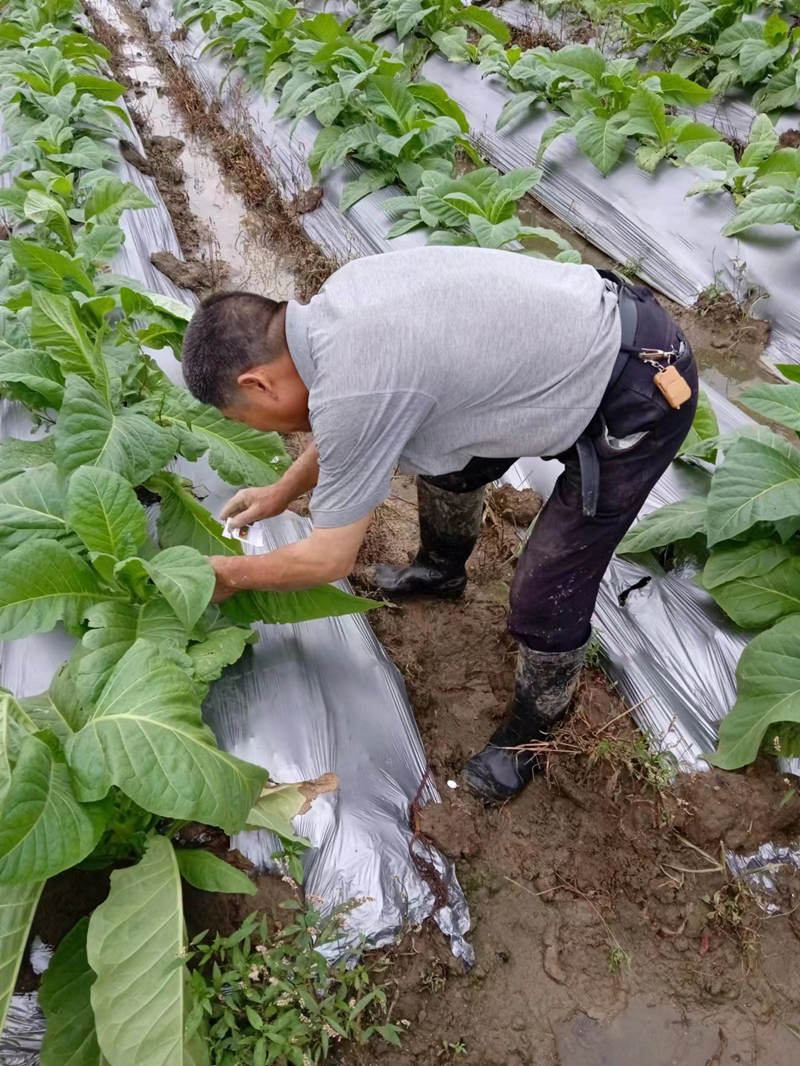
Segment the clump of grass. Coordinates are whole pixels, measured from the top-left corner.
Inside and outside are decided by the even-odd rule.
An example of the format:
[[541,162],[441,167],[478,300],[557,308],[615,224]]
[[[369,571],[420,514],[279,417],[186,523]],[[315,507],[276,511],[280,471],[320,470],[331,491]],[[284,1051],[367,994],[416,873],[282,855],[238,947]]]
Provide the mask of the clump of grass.
[[201,934],[192,941],[191,980],[197,1003],[186,1025],[189,1034],[206,1021],[211,1066],[268,1066],[273,1063],[308,1066],[326,1061],[341,1041],[352,1040],[363,1045],[375,1035],[398,1047],[403,1029],[387,1021],[387,1001],[384,988],[373,980],[379,964],[369,966],[361,955],[351,952],[335,962],[329,962],[322,949],[340,946],[346,915],[358,902],[335,908],[327,918],[291,899],[281,906],[296,913],[288,925],[271,929],[265,917],[252,913],[237,931],[228,936]]

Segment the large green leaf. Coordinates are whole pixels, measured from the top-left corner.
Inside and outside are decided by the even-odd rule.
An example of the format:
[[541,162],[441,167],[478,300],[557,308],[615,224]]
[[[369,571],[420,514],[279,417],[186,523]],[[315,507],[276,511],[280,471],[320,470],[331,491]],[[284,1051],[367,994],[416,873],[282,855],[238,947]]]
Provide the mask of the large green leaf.
[[578,146],[603,175],[607,175],[619,160],[626,145],[627,137],[621,130],[622,120],[621,116],[603,117],[588,111],[578,122],[573,130]]
[[206,683],[219,678],[225,667],[239,660],[247,644],[258,638],[253,630],[234,625],[225,625],[224,627],[211,630],[203,640],[189,646],[187,653],[192,662],[194,676],[197,681]]
[[94,219],[98,223],[116,223],[124,210],[149,208],[154,206],[147,196],[133,184],[123,182],[112,176],[106,176],[95,182],[84,206],[86,220]]
[[781,437],[762,429],[758,437],[740,436],[728,448],[723,465],[716,470],[708,495],[707,529],[709,546],[734,537],[760,521],[776,521],[800,514],[800,450]]
[[759,576],[741,577],[731,582],[719,585],[710,590],[713,597],[726,613],[736,624],[746,628],[763,628],[772,624],[785,615],[800,612],[800,557],[795,556],[779,564],[768,572]]
[[146,570],[157,587],[187,629],[192,629],[210,602],[216,584],[214,572],[206,558],[193,548],[183,545],[166,548],[144,564]]
[[737,669],[737,702],[720,725],[718,751],[705,757],[714,765],[731,770],[751,763],[757,755],[766,733],[780,723],[800,723],[800,616],[795,614],[779,622],[769,630],[755,637],[742,654]]
[[49,632],[62,619],[68,628],[75,628],[91,604],[113,597],[102,587],[93,569],[77,555],[55,541],[36,539],[20,545],[0,559],[0,639],[19,638],[37,632]]
[[32,735],[24,739],[4,802],[0,824],[0,884],[32,882],[45,879],[79,863],[93,850],[106,825],[107,810],[104,804],[81,804],[75,796],[67,766],[54,755],[47,743]]
[[773,421],[800,432],[800,385],[780,384],[759,384],[744,391],[740,398],[741,402],[754,411]]
[[158,521],[159,542],[164,546],[189,545],[205,555],[240,555],[244,552],[237,540],[223,536],[223,528],[195,498],[176,475],[169,473],[161,473],[149,479],[148,486],[162,498]]
[[291,463],[278,433],[262,433],[226,418],[213,408],[195,401],[185,390],[171,389],[159,414],[159,420],[166,425],[176,424],[190,430],[208,449],[210,464],[225,480],[234,485],[267,485],[278,479]]
[[[90,917],[87,945],[88,961],[98,978],[90,989],[99,1045],[108,1062],[118,1066],[182,1066],[190,1060],[184,1049],[184,1025],[190,1002],[190,988],[183,960],[186,944],[179,871],[173,847],[165,837],[155,836],[150,841],[143,857],[137,865],[112,873],[109,896]],[[197,1066],[208,1058],[202,1048],[191,1048]]]
[[39,996],[39,1002],[45,1014],[47,1024],[40,1054],[41,1066],[107,1066],[107,1060],[102,1056],[97,1041],[94,1016],[90,1000],[90,990],[96,979],[88,961],[86,947],[89,920],[87,916],[80,920],[60,942],[43,976]]
[[63,490],[56,467],[52,464],[47,464],[32,469],[0,484],[0,544],[5,550],[35,538],[48,538],[56,540],[68,535],[64,514]]
[[625,536],[617,549],[619,554],[636,554],[667,545],[673,542],[687,539],[705,530],[706,498],[696,497],[666,505],[640,519]]
[[381,605],[379,601],[352,595],[331,584],[325,584],[312,589],[299,592],[241,592],[220,604],[221,612],[234,623],[245,625],[259,620],[272,624],[286,624],[326,617],[334,617],[357,613],[364,613]]
[[20,705],[11,694],[0,691],[0,812],[2,808],[3,801],[11,782],[12,770],[18,758],[26,736],[36,731],[36,726],[26,714]]
[[113,670],[126,652],[141,638],[147,639],[160,650],[162,656],[182,661],[182,651],[188,639],[187,631],[166,601],[159,597],[140,605],[121,601],[98,604],[87,612],[86,619],[90,627],[84,635],[75,667],[75,676],[79,697],[83,702],[94,703]]
[[53,435],[34,440],[26,440],[14,438],[8,438],[0,443],[0,482],[6,481],[33,467],[44,465],[54,460],[54,440]]
[[105,370],[84,326],[79,319],[73,302],[69,297],[41,290],[34,290],[32,298],[32,304],[30,333],[33,344],[43,349],[57,361],[65,375],[73,373],[94,382],[105,381]]
[[201,848],[195,849],[180,849],[175,853],[181,875],[188,883],[201,890],[211,892],[236,893],[250,895],[256,894],[256,887],[245,873],[224,860]]
[[54,293],[62,293],[67,289],[77,288],[87,295],[92,295],[94,291],[93,283],[86,273],[81,262],[73,259],[56,250],[45,247],[38,243],[11,237],[9,241],[9,247],[16,263],[24,271],[34,288],[42,288]]
[[202,821],[234,832],[241,828],[266,779],[266,772],[218,749],[212,732],[204,725],[200,712],[201,689],[190,681],[186,673],[167,659],[148,640],[139,640],[124,654],[101,693],[91,720],[66,743],[68,761],[79,779],[83,795],[88,799],[99,798],[113,783],[144,809],[161,816]]
[[0,1032],[2,1032],[9,1004],[12,997],[17,976],[24,954],[30,929],[40,894],[44,886],[44,882],[33,883],[29,882],[20,885],[3,886],[0,892]]
[[793,552],[789,545],[766,539],[749,540],[744,543],[733,542],[720,545],[712,550],[703,570],[702,579],[703,587],[710,590],[718,586],[742,578],[761,577],[792,556]]
[[45,353],[35,349],[16,349],[0,355],[0,382],[11,385],[8,391],[11,396],[20,400],[30,407],[42,409],[49,408],[58,409],[63,401],[64,388],[58,363]]
[[67,497],[67,516],[70,525],[91,552],[104,553],[120,559],[134,553],[147,537],[146,515],[130,483],[113,471],[93,466],[82,466],[74,471],[69,482]]
[[177,440],[170,431],[155,424],[144,414],[123,409],[114,413],[99,392],[78,376],[70,376],[67,380],[66,392],[55,432],[56,463],[63,474],[68,474],[87,464],[111,470],[135,485],[139,484],[169,461],[176,452]]

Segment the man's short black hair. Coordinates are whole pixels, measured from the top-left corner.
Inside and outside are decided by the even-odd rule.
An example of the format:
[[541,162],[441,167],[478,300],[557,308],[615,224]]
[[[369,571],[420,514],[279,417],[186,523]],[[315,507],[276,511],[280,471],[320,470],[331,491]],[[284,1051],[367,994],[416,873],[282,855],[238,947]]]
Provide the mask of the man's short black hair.
[[286,304],[253,293],[233,291],[213,294],[203,300],[187,327],[183,344],[183,375],[188,388],[197,399],[219,408],[228,405],[236,393],[238,376],[247,369],[270,362],[282,353],[284,346],[271,329],[276,314]]

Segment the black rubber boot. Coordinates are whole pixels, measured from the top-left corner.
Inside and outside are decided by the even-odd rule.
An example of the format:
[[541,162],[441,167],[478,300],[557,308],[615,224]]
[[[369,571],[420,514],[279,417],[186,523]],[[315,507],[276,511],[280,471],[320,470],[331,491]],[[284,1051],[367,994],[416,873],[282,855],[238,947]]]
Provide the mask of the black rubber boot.
[[462,595],[467,581],[465,564],[477,541],[482,517],[484,488],[458,493],[445,490],[418,477],[417,484],[420,536],[420,547],[414,562],[406,566],[375,564],[368,577],[379,591],[390,598],[418,593],[426,593],[445,598],[456,598]]
[[565,716],[577,686],[588,641],[579,648],[565,652],[539,652],[520,645],[516,668],[515,690],[506,720],[495,732],[484,749],[469,760],[462,773],[468,788],[487,802],[502,803],[514,797],[530,782],[537,765],[536,755],[528,751],[515,751],[519,746],[546,739],[558,721]]

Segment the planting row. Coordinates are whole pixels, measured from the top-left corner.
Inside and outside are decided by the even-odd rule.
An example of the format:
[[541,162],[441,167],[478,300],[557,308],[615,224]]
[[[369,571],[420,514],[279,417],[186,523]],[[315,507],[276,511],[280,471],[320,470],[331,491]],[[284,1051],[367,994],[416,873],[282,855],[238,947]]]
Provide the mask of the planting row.
[[[120,215],[153,206],[138,188],[115,177],[121,126],[129,121],[118,101],[124,88],[103,74],[108,52],[82,32],[74,0],[52,0],[40,6],[9,0],[0,18],[0,116],[11,148],[0,164],[8,183],[0,195],[10,234],[0,242],[0,381],[4,397],[29,409],[34,433],[0,442],[0,638],[10,640],[48,632],[59,624],[75,639],[74,652],[41,696],[0,695],[0,1029],[9,1002],[34,912],[46,879],[74,866],[127,866],[113,875],[109,898],[55,953],[52,992],[43,998],[49,1024],[41,1062],[64,1062],[80,1048],[115,1065],[174,1062],[188,1040],[186,1055],[200,1063],[208,1058],[201,1011],[183,1032],[192,999],[186,973],[175,961],[186,954],[179,877],[203,889],[252,893],[250,880],[207,852],[176,850],[170,842],[185,821],[202,821],[234,833],[248,827],[269,829],[296,843],[289,818],[306,804],[301,785],[269,787],[265,770],[220,751],[200,712],[209,683],[253,641],[252,621],[285,622],[364,610],[371,605],[330,586],[295,594],[247,593],[218,608],[210,604],[216,579],[205,555],[242,552],[194,496],[190,482],[166,467],[204,457],[231,485],[271,483],[289,464],[280,439],[228,421],[171,383],[151,351],[178,356],[189,308],[144,290],[107,269],[124,242]],[[146,518],[149,505],[158,506],[156,541]]]
[[[351,157],[368,167],[362,177],[348,187],[341,204],[344,211],[365,194],[395,182],[417,196],[425,169],[452,175],[453,150],[458,145],[475,158],[463,136],[469,131],[460,108],[436,86],[412,84],[413,75],[432,48],[439,48],[450,61],[479,63],[482,74],[500,74],[514,93],[498,118],[497,129],[511,126],[545,104],[564,113],[549,126],[540,142],[538,163],[555,138],[571,131],[580,149],[605,176],[621,159],[630,137],[637,141],[636,162],[648,172],[665,160],[708,168],[714,175],[691,188],[690,195],[730,191],[741,209],[722,232],[733,236],[757,224],[800,223],[800,149],[782,146],[770,118],[760,116],[747,146],[739,154],[713,127],[676,112],[676,108],[694,108],[712,99],[715,90],[674,71],[644,69],[635,58],[608,58],[597,48],[573,44],[560,49],[507,47],[509,28],[489,11],[453,0],[427,6],[422,0],[365,3],[358,18],[338,21],[329,13],[304,19],[287,0],[212,2],[185,0],[176,9],[187,25],[198,20],[211,39],[208,48],[225,54],[245,75],[250,85],[268,94],[279,90],[281,101],[276,116],[298,120],[312,113],[323,127],[308,162],[315,177]],[[483,243],[463,217],[479,210],[448,188],[453,221],[446,224],[465,243]],[[392,54],[372,40],[391,29],[404,44]],[[448,239],[439,216],[427,219],[437,243]],[[378,78],[394,78],[395,94],[387,106]],[[421,193],[423,209],[431,194]]]
[[589,23],[594,34],[615,50],[631,49],[675,73],[694,78],[718,94],[737,87],[754,93],[753,108],[764,112],[795,107],[800,100],[800,59],[796,18],[800,10],[796,0],[725,0],[713,3],[698,0],[541,0],[534,5],[550,18],[559,15]]

